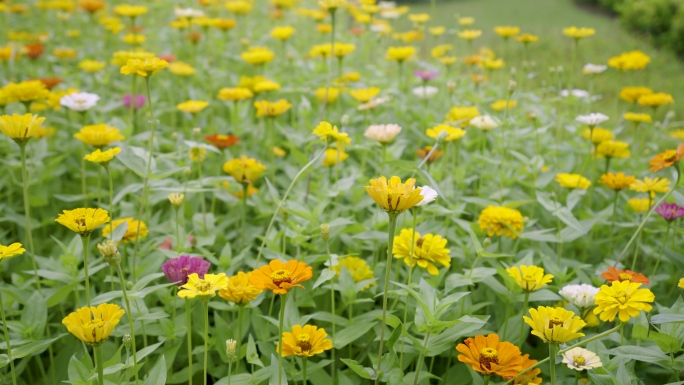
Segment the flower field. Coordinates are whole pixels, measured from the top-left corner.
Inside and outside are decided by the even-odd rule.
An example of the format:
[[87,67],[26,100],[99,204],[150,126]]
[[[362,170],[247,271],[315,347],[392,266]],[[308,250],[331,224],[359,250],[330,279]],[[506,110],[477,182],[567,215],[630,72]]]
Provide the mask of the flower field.
[[492,24],[472,2],[410,5],[371,0],[182,0],[164,1],[44,0],[0,2],[0,143],[3,172],[0,176],[0,312],[3,327],[0,348],[0,384],[198,384],[341,385],[368,384],[679,384],[684,370],[684,269],[683,240],[684,196],[679,187],[684,153],[684,126],[678,120],[677,66],[648,48],[592,43],[613,36],[592,25],[528,27],[516,17]]

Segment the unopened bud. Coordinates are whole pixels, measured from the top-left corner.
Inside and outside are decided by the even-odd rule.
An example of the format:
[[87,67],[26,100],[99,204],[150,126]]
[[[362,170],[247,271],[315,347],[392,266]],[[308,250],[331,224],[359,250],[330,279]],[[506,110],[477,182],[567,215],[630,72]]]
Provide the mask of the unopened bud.
[[445,141],[449,134],[446,130],[441,130],[436,139],[438,143],[442,143]]
[[97,245],[98,250],[101,252],[107,262],[112,266],[118,266],[121,261],[121,257],[119,252],[117,248],[116,242],[111,240],[107,240]]
[[509,80],[508,84],[508,88],[507,86],[509,93],[510,93],[514,92],[517,86],[517,83],[513,80]]
[[124,346],[127,348],[130,348],[132,342],[132,338],[131,334],[124,334],[123,338],[122,338]]
[[322,224],[320,225],[321,237],[322,237],[324,241],[327,241],[329,239],[330,233],[330,225],[328,224]]
[[492,242],[490,237],[488,237],[483,240],[483,247],[485,247],[485,248],[489,246]]
[[234,362],[238,358],[236,349],[237,347],[237,341],[232,339],[228,339],[227,341],[226,339],[226,354],[229,361]]
[[449,82],[448,80],[446,84],[448,89],[452,91],[456,88],[457,84],[456,82],[450,80]]
[[341,117],[341,125],[344,126],[348,125],[350,120],[350,117],[346,114]]
[[192,172],[192,169],[188,167],[187,167],[185,168],[184,168],[183,172],[185,177],[188,178],[189,178]]
[[171,137],[174,141],[178,139],[178,133],[176,132],[172,132],[171,135]]
[[201,128],[197,127],[195,127],[196,128],[193,128],[192,132],[194,133],[192,134],[199,135],[201,132]]
[[173,207],[177,209],[182,205],[184,198],[184,194],[180,193],[173,193],[168,196],[168,198]]

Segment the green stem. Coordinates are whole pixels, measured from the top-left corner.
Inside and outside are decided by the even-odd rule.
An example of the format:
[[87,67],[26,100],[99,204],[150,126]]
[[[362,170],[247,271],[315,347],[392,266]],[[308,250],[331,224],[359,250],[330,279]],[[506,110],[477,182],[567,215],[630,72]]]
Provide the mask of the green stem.
[[554,343],[549,343],[549,363],[550,375],[549,373],[551,385],[555,385],[556,383],[556,363],[555,359],[557,347],[558,346]]
[[490,376],[486,375],[485,377],[484,375],[484,380],[483,385],[488,385],[490,380]]
[[651,275],[651,277],[655,275],[658,269],[663,254],[666,247],[666,245],[669,239],[670,231],[672,226],[668,223],[668,227],[667,227],[665,239],[663,243],[659,254],[657,260],[656,264]]
[[[336,313],[335,298],[335,289],[334,284],[335,280],[333,277],[330,281],[331,309],[331,315],[332,313],[331,322],[331,338],[334,343],[335,340],[336,327],[335,320]],[[335,385],[335,373],[336,369],[335,350],[334,346],[331,350],[331,356],[332,360],[331,369],[331,384]],[[332,259],[328,240],[326,237],[325,241],[328,258],[329,269],[333,270]],[[306,382],[306,376],[305,379]]]
[[243,248],[245,245],[246,221],[247,211],[247,203],[248,189],[249,185],[243,182],[242,186],[243,186],[242,209],[242,215],[240,225],[240,237],[241,241],[240,244]]
[[[413,259],[415,243],[415,236],[417,224],[417,207],[413,207],[411,211],[412,211],[413,217],[411,247],[409,258],[409,272],[407,280],[407,285],[410,286],[412,281]],[[407,292],[404,309],[403,325],[405,325],[407,321],[410,296]],[[404,344],[404,340],[402,338],[402,350],[400,354],[400,363],[399,367],[402,368],[403,360],[404,349],[403,348]]]
[[19,143],[21,159],[22,173],[23,198],[24,204],[25,228],[27,242],[30,252],[32,265],[36,282],[36,287],[39,293],[42,295],[42,290],[38,273],[37,268],[34,245],[33,241],[30,217],[29,197],[28,186],[29,182],[28,179],[26,161],[26,142],[22,143]]
[[88,259],[88,251],[89,245],[90,235],[85,235],[81,237],[83,248],[83,260],[84,264],[85,282],[86,302],[88,307],[91,307],[90,294],[89,276]]
[[108,177],[109,189],[109,215],[111,219],[109,225],[110,229],[109,234],[110,232],[110,239],[114,240],[113,239],[113,220],[114,216],[113,211],[113,181],[111,173],[108,166],[103,167],[105,168]]
[[8,356],[13,385],[17,385],[16,375],[15,370],[10,339],[8,331],[6,317],[2,295],[0,291],[0,311],[1,313],[5,339],[7,347]]
[[117,265],[117,270],[124,300],[130,330],[131,338],[131,344],[133,355],[134,373],[135,381],[136,385],[139,383],[138,375],[137,358],[137,353],[136,340],[134,328],[133,317],[129,299],[127,293],[126,283],[124,277],[121,265]]
[[181,242],[179,228],[179,208],[174,208],[175,210],[175,224],[176,242],[176,246],[173,248],[177,251],[181,250],[182,245]]
[[383,308],[381,328],[377,362],[375,384],[378,384],[382,374],[380,365],[382,360],[385,330],[387,309],[387,297],[391,273],[391,265],[393,257],[392,251],[398,213],[394,212],[388,212],[389,220],[388,238],[387,261],[385,271],[385,276],[383,292]]
[[102,344],[100,344],[96,346],[95,345],[94,350],[98,375],[98,382],[100,385],[104,385],[104,374],[103,353],[103,349]]
[[203,189],[203,180],[201,163],[198,163],[198,175],[200,191],[200,199],[203,221],[203,229],[206,234],[207,230],[207,221],[206,214],[207,213],[206,206],[206,202]]
[[[302,360],[303,381],[303,385],[307,385],[308,381],[307,380],[307,361],[308,361],[306,357],[303,357]],[[334,382],[333,383],[334,385]]]
[[278,356],[278,385],[282,385],[283,361],[283,325],[284,321],[285,305],[287,297],[287,294],[281,294],[280,297],[280,303],[279,326],[279,333]]
[[426,350],[430,335],[430,332],[428,331],[424,339],[423,349],[420,354],[418,360],[416,368],[416,372],[414,378],[413,385],[417,385],[419,377],[422,367]]
[[209,301],[208,297],[203,297],[204,319],[204,360],[203,373],[204,385],[207,385],[207,375],[208,353],[209,328],[209,321],[208,323],[209,315],[209,309],[208,305]]
[[186,317],[187,339],[187,343],[188,365],[188,381],[189,385],[192,385],[193,381],[192,348],[192,342],[191,307],[190,299],[185,298],[185,303]]
[[[243,318],[245,305],[241,304],[239,305],[238,306],[238,322],[237,355],[237,356],[238,361],[240,357],[241,345],[243,337]],[[239,364],[237,364],[236,367],[236,371],[240,370],[239,369]]]
[[506,104],[504,109],[502,122],[501,125],[501,161],[499,169],[500,185],[500,203],[503,204],[504,175],[504,167],[506,154],[505,139],[505,130],[506,122],[508,114],[508,108],[513,91],[509,91],[507,95]]
[[617,210],[617,206],[619,197],[619,191],[616,190],[614,195],[613,204],[611,227],[610,236],[610,243],[609,252],[612,256],[613,250],[614,237],[615,231],[614,232],[615,227]]
[[[519,342],[518,346],[522,346],[525,340],[525,334],[524,336],[525,326],[525,322],[521,323]],[[523,305],[523,309],[522,311],[524,316],[528,306],[529,297],[530,293],[529,291],[525,291],[525,293]]]

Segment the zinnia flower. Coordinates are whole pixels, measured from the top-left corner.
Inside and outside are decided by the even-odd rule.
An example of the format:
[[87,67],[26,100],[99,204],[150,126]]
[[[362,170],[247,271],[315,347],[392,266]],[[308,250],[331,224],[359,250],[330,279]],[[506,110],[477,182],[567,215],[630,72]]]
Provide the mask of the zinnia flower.
[[642,180],[637,180],[630,186],[630,190],[638,192],[650,194],[649,195],[651,199],[655,198],[656,193],[667,193],[670,189],[670,181],[665,178],[660,178],[656,177],[652,179],[647,177]]
[[[332,270],[336,272],[336,276],[339,277],[341,269],[343,268],[347,270],[353,279],[354,283],[358,283],[362,281],[372,280],[375,278],[372,270],[365,260],[358,257],[350,256],[338,258],[337,265],[332,266]],[[374,281],[359,290],[362,291],[376,284]]]
[[624,100],[630,103],[635,103],[640,97],[645,95],[652,94],[653,90],[647,87],[625,87],[621,89],[619,95],[620,99]]
[[600,127],[596,127],[592,130],[588,129],[582,132],[582,136],[587,139],[590,139],[594,144],[598,144],[604,141],[610,140],[614,138],[614,137],[611,131]]
[[587,115],[581,115],[575,118],[575,120],[590,127],[595,127],[604,122],[610,119],[609,117],[603,114],[599,113],[591,113]]
[[122,101],[124,105],[127,109],[131,109],[131,104],[132,102],[133,109],[137,110],[143,107],[148,99],[143,95],[141,94],[137,94],[133,97],[129,94],[125,94],[122,99]]
[[405,61],[414,56],[416,52],[415,47],[411,46],[404,46],[400,47],[388,47],[386,53],[386,60],[391,60],[396,61],[400,63]]
[[364,134],[364,136],[368,138],[384,144],[385,143],[389,143],[393,141],[401,131],[403,128],[396,124],[381,124],[379,125],[372,125],[367,128]]
[[570,303],[581,309],[592,307],[595,301],[595,297],[599,290],[599,288],[586,284],[571,284],[563,287],[559,292],[560,295]]
[[190,100],[185,102],[181,103],[176,106],[178,110],[192,114],[195,114],[203,110],[208,107],[209,103],[205,101]]
[[459,38],[461,38],[468,41],[471,41],[481,36],[482,32],[481,30],[475,30],[465,29],[457,33]]
[[23,247],[21,243],[16,242],[11,244],[7,246],[0,244],[0,261],[11,257],[23,254],[26,250]]
[[618,270],[611,266],[605,272],[601,274],[601,277],[605,279],[609,282],[617,281],[621,282],[628,281],[638,283],[642,283],[648,285],[650,282],[648,278],[642,274],[634,272],[630,270]]
[[323,120],[311,133],[315,135],[321,139],[329,143],[335,142],[340,150],[343,150],[345,144],[349,144],[351,141],[347,133],[339,132],[338,128],[330,123]]
[[627,201],[628,205],[637,213],[643,213],[647,212],[650,208],[652,204],[652,200],[648,198],[632,198]]
[[563,29],[563,34],[576,40],[579,40],[588,37],[595,35],[595,30],[593,28],[583,27],[579,27],[572,26]]
[[255,101],[254,106],[256,109],[256,117],[266,117],[273,118],[283,114],[289,110],[292,106],[287,100],[281,99],[275,102],[270,102],[265,100]]
[[267,265],[262,266],[258,269],[254,270],[249,278],[249,282],[257,288],[261,290],[271,290],[275,294],[286,294],[295,287],[304,288],[300,283],[311,279],[313,275],[311,266],[307,266],[305,263],[294,260],[284,263],[278,260],[273,260]]
[[637,102],[640,105],[648,107],[656,108],[663,105],[670,104],[674,104],[674,99],[671,94],[663,93],[653,93],[649,94],[640,96]]
[[227,285],[228,280],[225,273],[215,274],[204,274],[204,278],[200,278],[196,272],[188,275],[187,283],[181,286],[178,295],[181,298],[194,298],[198,296],[202,297],[207,296],[215,297],[217,291],[225,289]]
[[436,139],[442,131],[446,132],[446,137],[444,140],[447,142],[456,141],[462,138],[467,132],[461,128],[453,127],[443,124],[433,127],[426,130],[426,135],[431,138]]
[[551,282],[554,276],[550,274],[544,274],[544,269],[540,267],[532,265],[529,266],[523,265],[518,266],[514,266],[505,270],[509,276],[515,280],[516,284],[524,290],[530,292],[538,290],[544,287]]
[[494,32],[505,40],[520,33],[520,28],[516,26],[497,26],[494,28]]
[[635,177],[626,175],[621,172],[616,173],[608,172],[608,173],[601,175],[600,182],[609,188],[615,191],[620,191],[629,187],[635,182]]
[[430,98],[439,92],[437,87],[429,86],[421,86],[413,88],[411,92],[416,96],[422,99],[426,99]]
[[480,115],[478,108],[474,106],[457,106],[451,108],[445,117],[445,121],[453,123],[462,127],[468,125],[471,120],[472,119]]
[[629,281],[613,281],[610,286],[602,284],[600,292],[596,296],[595,302],[597,306],[593,311],[603,322],[612,322],[617,315],[622,323],[629,322],[630,318],[637,317],[640,311],[648,312],[653,308],[649,303],[654,302],[655,296],[649,289],[638,289],[643,284]]
[[114,157],[122,151],[119,147],[114,147],[103,152],[99,149],[97,149],[93,152],[84,156],[84,159],[91,162],[98,163],[102,164],[103,166],[107,166]]
[[26,114],[22,115],[16,114],[10,115],[4,115],[0,116],[0,129],[5,135],[19,143],[24,143],[34,136],[46,118],[31,114]]
[[298,324],[293,326],[292,332],[284,332],[282,338],[283,348],[282,357],[293,356],[305,357],[307,358],[333,348],[332,340],[326,338],[327,334],[324,329],[311,325],[306,325],[302,326]]
[[189,274],[195,274],[202,279],[212,265],[201,257],[195,257],[184,255],[182,256],[168,260],[162,264],[161,269],[170,283],[174,283],[178,286],[185,285],[188,281]]
[[218,292],[219,296],[228,301],[238,305],[244,305],[254,300],[262,291],[261,290],[248,281],[252,273],[239,272],[235,275],[228,278],[226,287]]
[[251,184],[259,178],[266,169],[266,167],[260,162],[253,158],[249,158],[242,154],[241,157],[232,159],[224,164],[222,168],[224,172],[230,174],[237,182],[245,184]]
[[81,128],[79,132],[74,135],[75,138],[86,144],[93,146],[97,148],[101,148],[111,144],[113,142],[123,141],[125,138],[116,127],[110,126],[106,124],[98,124],[96,125],[88,125]]
[[657,208],[656,206],[655,212],[663,218],[668,221],[672,221],[684,216],[684,207],[680,206],[675,203],[671,203],[663,202]]
[[223,88],[219,90],[218,99],[229,101],[238,101],[252,98],[254,95],[251,89],[247,88],[237,87],[239,88]]
[[579,347],[568,350],[568,351],[563,354],[563,363],[567,364],[568,368],[579,371],[593,369],[597,367],[601,367],[602,363],[599,357],[594,353],[586,349]]
[[72,210],[64,210],[55,221],[61,224],[82,236],[88,236],[93,230],[102,225],[109,222],[110,218],[107,210],[90,208],[79,208]]
[[591,183],[588,179],[578,174],[560,173],[557,174],[555,179],[558,184],[562,187],[573,189],[581,189],[585,190],[590,187]]
[[642,123],[650,123],[652,122],[652,118],[650,114],[644,113],[638,113],[628,112],[623,115],[625,120],[631,121],[637,124]]
[[497,334],[490,334],[487,336],[481,335],[477,335],[473,338],[468,338],[462,343],[457,345],[456,350],[460,353],[457,357],[459,361],[471,366],[472,369],[487,376],[493,375],[497,375],[506,379],[516,377],[522,369],[522,365],[525,360],[518,347],[509,342],[501,341]]
[[231,135],[214,134],[207,136],[205,136],[205,140],[209,142],[216,147],[220,149],[225,149],[231,147],[239,142],[240,139],[238,137]]
[[365,186],[366,191],[371,197],[377,203],[386,211],[392,214],[398,214],[414,206],[423,199],[420,188],[415,188],[416,179],[412,178],[407,179],[403,184],[399,176],[392,176],[389,181],[383,176],[379,178],[370,180],[370,186]]
[[129,59],[125,66],[121,66],[120,73],[127,75],[133,74],[144,77],[150,76],[166,68],[170,64],[166,61],[155,57],[153,58],[146,58],[142,60],[138,59]]
[[437,149],[434,151],[430,151],[432,150],[432,146],[426,146],[426,147],[419,149],[416,150],[416,154],[422,159],[424,159],[432,152],[429,159],[427,161],[428,163],[432,163],[434,162],[443,156],[444,152],[443,150]]
[[346,152],[342,151],[332,148],[325,149],[325,152],[322,164],[323,167],[330,167],[342,162],[342,161],[346,160],[349,156]]
[[[512,385],[538,385],[542,383],[542,378],[538,377],[542,370],[538,367],[535,368],[528,370],[521,374],[520,374],[513,380]],[[539,361],[530,359],[527,354],[522,357],[526,360],[522,363],[522,368],[521,372],[534,365]]]
[[513,239],[517,238],[519,233],[523,231],[524,224],[522,215],[519,210],[501,206],[494,206],[490,205],[481,212],[478,221],[479,226],[481,231],[487,231],[488,236],[492,236],[496,234],[498,236],[504,235]]
[[598,158],[606,157],[611,158],[627,158],[630,156],[629,145],[627,142],[608,140],[600,143],[596,148],[596,154]]
[[572,312],[560,307],[549,307],[541,306],[536,309],[529,309],[530,317],[524,316],[523,319],[532,329],[532,334],[537,336],[542,339],[545,343],[565,343],[571,340],[584,336],[584,334],[579,332],[586,324],[583,320]]
[[62,322],[67,328],[67,330],[80,340],[90,345],[98,345],[106,341],[109,336],[116,326],[125,312],[119,305],[104,303],[97,306],[83,307],[65,317]]
[[272,61],[275,57],[275,53],[269,49],[265,47],[249,47],[247,51],[243,52],[241,55],[242,59],[248,63],[255,66],[259,66],[267,63]]
[[488,131],[498,127],[500,123],[496,119],[488,115],[483,115],[481,116],[477,116],[471,119],[470,120],[469,124],[479,129],[484,131]]
[[349,94],[356,100],[362,103],[367,103],[379,93],[380,89],[376,87],[370,87],[372,88],[361,89],[357,89],[349,91]]
[[2,88],[5,98],[7,98],[10,103],[15,102],[28,103],[45,99],[49,96],[50,92],[44,84],[38,80],[29,80],[16,83],[11,82]]
[[684,143],[678,145],[676,150],[673,149],[667,150],[659,154],[654,157],[649,161],[650,166],[650,171],[656,172],[664,168],[670,167],[675,164],[684,157]]
[[112,221],[112,226],[107,226],[103,228],[102,232],[102,236],[106,238],[110,234],[111,228],[116,229],[120,224],[126,223],[127,228],[123,236],[121,241],[128,243],[136,240],[136,238],[142,238],[148,235],[149,231],[147,226],[143,221],[136,220],[131,217],[127,217]]
[[[438,263],[447,268],[450,268],[450,251],[446,246],[447,240],[439,235],[427,234],[423,236],[416,232],[411,229],[402,229],[399,235],[394,238],[393,249],[393,254],[394,258],[403,258],[406,265],[410,267],[417,265],[422,268],[427,269],[428,273],[432,275],[438,275],[439,271],[435,263]],[[411,256],[411,240],[414,239],[413,250],[413,256]]]
[[416,204],[416,207],[419,207],[434,201],[438,196],[438,195],[437,191],[432,188],[428,186],[420,186],[421,192],[419,193],[423,196],[422,200]]

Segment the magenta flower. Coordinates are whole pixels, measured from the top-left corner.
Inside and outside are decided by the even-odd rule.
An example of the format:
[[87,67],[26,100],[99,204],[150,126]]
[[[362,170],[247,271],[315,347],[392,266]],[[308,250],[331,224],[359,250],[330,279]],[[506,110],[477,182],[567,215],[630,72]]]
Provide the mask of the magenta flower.
[[[142,108],[145,104],[147,100],[145,96],[141,94],[136,94],[133,100],[133,108],[137,110],[138,109]],[[123,103],[126,108],[131,108],[131,94],[129,93],[130,94],[125,94],[122,99]]]
[[668,203],[664,202],[656,208],[655,211],[657,213],[667,221],[672,221],[681,217],[684,216],[684,207],[680,206],[675,203]]
[[195,273],[201,278],[207,273],[211,265],[209,262],[200,257],[193,257],[184,255],[177,258],[170,259],[163,264],[161,268],[170,283],[176,283],[179,287],[187,283],[189,275]]
[[419,70],[415,70],[413,73],[418,77],[424,82],[426,82],[438,76],[438,73],[434,71]]

